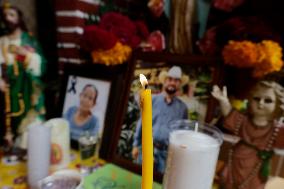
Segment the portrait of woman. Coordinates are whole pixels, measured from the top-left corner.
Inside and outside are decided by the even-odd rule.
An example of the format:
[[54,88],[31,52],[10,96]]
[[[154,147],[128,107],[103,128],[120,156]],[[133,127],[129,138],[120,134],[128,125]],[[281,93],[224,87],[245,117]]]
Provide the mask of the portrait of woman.
[[74,106],[70,107],[64,115],[64,119],[65,117],[69,122],[71,134],[71,138],[75,140],[79,140],[78,139],[82,133],[82,132],[87,131],[91,133],[89,134],[96,135],[97,135],[99,130],[99,123],[98,119],[92,112],[92,108],[95,106],[97,97],[98,95],[98,91],[95,85],[90,84],[86,84],[80,93],[79,96],[79,106]]
[[66,91],[63,110],[63,117],[68,120],[70,128],[70,138],[73,140],[78,141],[79,137],[86,132],[89,132],[89,134],[99,137],[102,135],[103,128],[104,124],[105,114],[107,106],[110,87],[110,83],[106,81],[98,80],[75,76],[69,76]]

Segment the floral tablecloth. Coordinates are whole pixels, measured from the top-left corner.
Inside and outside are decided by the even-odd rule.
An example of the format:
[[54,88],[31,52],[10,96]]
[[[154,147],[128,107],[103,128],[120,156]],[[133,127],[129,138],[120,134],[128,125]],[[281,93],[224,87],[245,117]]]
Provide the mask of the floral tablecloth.
[[[0,189],[26,189],[28,188],[27,181],[27,162],[25,161],[17,161],[11,162],[4,157],[1,157],[1,153],[0,155],[1,160],[0,165]],[[81,166],[81,162],[79,153],[76,151],[71,151],[71,161],[68,167],[68,168],[73,169],[77,169],[79,170]],[[102,160],[94,158],[84,161],[84,165],[94,170],[100,167],[106,163]]]
[[[1,157],[1,151],[0,154],[0,160],[1,158],[0,167],[0,189],[28,189],[27,180],[27,162],[25,161],[9,162],[5,157]],[[70,169],[77,169],[79,172],[81,165],[82,167],[82,161],[81,161],[79,152],[75,151],[71,151],[71,161],[68,167]],[[106,163],[104,160],[98,159],[94,157],[84,162],[83,162],[85,167],[86,166],[94,171]],[[213,184],[215,185],[211,188],[214,189],[218,189],[218,184]],[[218,163],[217,170],[219,170],[222,164]]]

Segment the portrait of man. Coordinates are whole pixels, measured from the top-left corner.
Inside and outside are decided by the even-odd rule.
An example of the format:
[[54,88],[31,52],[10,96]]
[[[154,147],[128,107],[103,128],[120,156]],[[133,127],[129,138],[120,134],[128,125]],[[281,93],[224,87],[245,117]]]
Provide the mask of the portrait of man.
[[[183,84],[187,83],[189,80],[188,76],[183,75],[181,68],[178,66],[173,66],[167,71],[160,72],[159,79],[163,85],[161,93],[154,95],[152,99],[153,117],[153,132],[154,154],[154,164],[155,170],[160,172],[164,172],[167,155],[167,151],[169,138],[169,134],[171,130],[170,126],[174,121],[188,118],[188,114],[187,107],[184,102],[180,100],[177,96],[178,92]],[[132,154],[134,159],[137,159],[137,163],[142,163],[141,154],[141,138],[142,132],[141,117],[137,123],[137,125],[134,137],[133,147]]]
[[172,64],[165,62],[151,62],[137,61],[136,69],[134,71],[134,78],[131,83],[128,100],[126,105],[127,107],[124,118],[118,144],[117,153],[118,155],[140,165],[142,161],[141,156],[141,113],[139,104],[141,85],[139,78],[139,74],[144,74],[148,81],[148,86],[151,90],[152,94],[152,113],[154,156],[155,165],[154,166],[155,171],[163,173],[165,169],[170,132],[174,130],[174,123],[178,120],[184,119],[197,120],[201,122],[205,121],[207,110],[207,104],[210,93],[210,85],[213,73],[209,66],[208,68],[187,64]]

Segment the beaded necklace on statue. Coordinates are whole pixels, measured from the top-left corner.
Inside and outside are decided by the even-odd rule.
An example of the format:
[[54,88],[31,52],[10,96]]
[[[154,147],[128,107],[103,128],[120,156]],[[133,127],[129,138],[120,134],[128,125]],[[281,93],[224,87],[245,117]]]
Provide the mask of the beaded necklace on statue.
[[[258,163],[257,162],[255,166],[247,177],[238,185],[237,186],[234,180],[232,168],[233,150],[233,145],[229,151],[228,158],[228,165],[231,172],[232,181],[234,188],[239,189],[246,187],[249,182],[258,174],[260,170],[265,170],[267,167],[264,166],[269,166],[269,160],[273,154],[272,147],[273,144],[279,132],[279,127],[275,126],[274,126],[272,135],[270,137],[266,145],[266,148],[263,150],[258,149],[257,147],[242,140],[240,142],[254,149],[259,153],[257,154],[260,159]],[[236,125],[234,132],[235,135],[238,135],[240,130],[242,118],[243,117],[239,116]],[[268,174],[268,173],[269,172],[265,173]],[[267,176],[269,175],[264,175]]]

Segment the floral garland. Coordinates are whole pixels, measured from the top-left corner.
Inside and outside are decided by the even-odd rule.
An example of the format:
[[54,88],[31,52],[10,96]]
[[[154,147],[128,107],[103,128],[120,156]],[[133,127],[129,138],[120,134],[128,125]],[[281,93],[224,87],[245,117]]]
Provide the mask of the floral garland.
[[127,60],[130,55],[132,51],[132,49],[127,45],[123,45],[122,43],[118,42],[116,42],[115,46],[112,48],[108,50],[98,50],[92,51],[91,55],[92,55],[93,62],[108,65],[112,65],[121,64]]
[[282,49],[279,44],[273,41],[269,40],[264,40],[259,43],[254,43],[250,41],[230,41],[224,48],[222,52],[225,64],[226,64],[241,68],[254,68],[252,73],[253,77],[259,78],[267,74],[280,70],[283,65],[282,56]]
[[92,25],[84,27],[84,33],[82,39],[82,46],[86,51],[90,52],[94,63],[109,65],[121,64],[127,60],[130,56],[133,48],[139,48],[139,44],[149,36],[149,32],[147,27],[143,21],[133,21],[129,18],[119,13],[113,12],[109,12],[102,15],[100,22],[96,25]]

